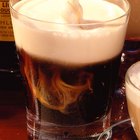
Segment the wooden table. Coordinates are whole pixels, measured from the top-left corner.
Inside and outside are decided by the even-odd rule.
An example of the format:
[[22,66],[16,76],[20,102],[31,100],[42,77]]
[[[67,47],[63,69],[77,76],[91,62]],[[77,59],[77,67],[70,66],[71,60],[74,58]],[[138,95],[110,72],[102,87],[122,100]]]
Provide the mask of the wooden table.
[[0,90],[0,140],[27,140],[26,125],[26,118],[25,113],[26,115],[25,109],[25,105],[24,98],[25,98],[22,91],[16,91]]

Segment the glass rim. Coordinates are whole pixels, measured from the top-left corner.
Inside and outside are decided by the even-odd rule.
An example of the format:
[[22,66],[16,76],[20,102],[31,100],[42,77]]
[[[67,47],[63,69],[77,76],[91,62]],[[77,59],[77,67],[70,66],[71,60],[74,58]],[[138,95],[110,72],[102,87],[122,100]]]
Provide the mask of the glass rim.
[[124,9],[124,14],[122,14],[122,15],[112,19],[104,21],[98,21],[94,20],[96,21],[93,20],[93,22],[87,23],[65,23],[53,22],[45,20],[41,20],[36,18],[33,18],[29,16],[19,13],[18,11],[13,8],[14,3],[13,5],[12,2],[14,0],[9,0],[9,6],[11,10],[15,13],[20,15],[30,20],[38,21],[39,22],[43,22],[51,24],[63,25],[76,26],[82,25],[82,26],[86,25],[84,26],[91,25],[98,25],[102,24],[100,25],[104,24],[117,20],[122,18],[126,16],[126,18],[129,14],[131,9],[130,2],[129,4],[128,0],[121,0],[125,2],[127,8],[126,12]]
[[[140,91],[140,88],[136,86],[130,78],[130,71],[131,71],[134,66],[135,68],[135,64],[136,66],[139,62],[140,65],[140,61],[138,61],[136,62],[129,67],[127,71],[125,76],[125,80],[126,84],[131,84],[133,87],[134,88],[138,91]],[[137,94],[140,96],[140,94],[136,93]]]

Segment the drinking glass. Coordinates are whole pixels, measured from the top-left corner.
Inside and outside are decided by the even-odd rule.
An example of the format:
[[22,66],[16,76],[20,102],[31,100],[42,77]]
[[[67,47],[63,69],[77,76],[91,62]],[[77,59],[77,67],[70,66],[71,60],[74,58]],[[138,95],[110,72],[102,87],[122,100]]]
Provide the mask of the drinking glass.
[[126,96],[128,108],[128,110],[132,124],[133,127],[135,131],[138,138],[139,140],[140,138],[140,61],[139,61],[135,63],[128,69],[128,70],[126,74],[125,80],[126,92]]
[[[10,0],[10,7],[16,45],[20,63],[21,70],[27,90],[27,126],[28,136],[30,140],[35,139],[44,140],[48,139],[50,140],[55,139],[59,140],[68,139],[95,139],[103,131],[110,126],[110,121],[111,101],[118,72],[121,54],[124,42],[129,15],[129,3],[125,0],[108,0],[103,2],[111,3],[111,10],[114,10],[113,5],[118,7],[124,12],[120,16],[109,20],[99,21],[87,21],[84,23],[60,23],[38,19],[36,16],[40,11],[34,13],[34,17],[30,17],[30,13],[26,15],[17,11],[22,9],[22,5],[26,4],[27,0]],[[36,0],[35,4],[26,6],[30,11],[32,7],[39,6],[43,1],[40,3]],[[91,11],[89,17],[93,14]]]

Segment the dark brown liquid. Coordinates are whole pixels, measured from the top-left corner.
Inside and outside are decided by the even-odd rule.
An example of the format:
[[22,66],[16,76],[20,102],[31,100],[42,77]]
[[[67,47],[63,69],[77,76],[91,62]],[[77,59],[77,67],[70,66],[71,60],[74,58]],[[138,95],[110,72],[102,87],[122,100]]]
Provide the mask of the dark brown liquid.
[[42,121],[50,122],[55,124],[68,125],[81,125],[90,123],[100,119],[100,118],[104,116],[108,113],[110,102],[111,97],[114,90],[114,86],[115,82],[118,72],[118,68],[120,60],[120,56],[113,59],[102,63],[89,65],[80,67],[64,65],[62,64],[58,64],[54,62],[48,62],[48,61],[33,57],[28,54],[23,50],[19,50],[20,57],[22,69],[21,69],[27,83],[28,87],[28,108],[31,113],[38,116],[38,118]]

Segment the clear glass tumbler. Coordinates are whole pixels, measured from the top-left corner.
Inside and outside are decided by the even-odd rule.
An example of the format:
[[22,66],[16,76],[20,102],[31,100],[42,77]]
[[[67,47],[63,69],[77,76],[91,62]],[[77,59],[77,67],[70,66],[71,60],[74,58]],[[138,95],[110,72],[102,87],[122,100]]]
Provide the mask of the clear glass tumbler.
[[[119,64],[125,37],[129,14],[129,4],[126,0],[88,1],[85,3],[80,1],[81,7],[88,6],[88,3],[91,2],[86,10],[93,6],[94,7],[100,6],[93,12],[88,12],[87,15],[88,19],[79,19],[79,14],[77,23],[69,23],[71,17],[76,15],[80,10],[74,6],[79,6],[79,4],[72,1],[62,1],[24,0],[10,0],[10,6],[15,39],[20,62],[21,71],[26,83],[27,91],[27,127],[29,138],[29,140],[36,139],[42,140],[51,139],[61,140],[66,139],[94,139],[103,131],[110,126],[110,112],[112,95],[114,91],[115,82],[118,75]],[[69,14],[65,13],[62,15],[61,19],[56,22],[53,18],[60,12],[69,12]],[[52,10],[58,13],[51,13],[53,16],[47,19],[52,9],[47,4],[53,2],[53,6],[57,6]],[[94,17],[99,10],[100,9],[102,13],[98,16],[98,20],[89,19],[89,17]],[[105,8],[109,8],[106,13],[101,10],[102,9],[101,5]],[[115,10],[117,7],[117,12],[122,13],[118,16],[115,16]],[[69,16],[70,12],[75,12],[76,8],[78,11]],[[40,6],[42,6],[38,11],[33,11]],[[68,21],[68,23],[63,23],[62,20]],[[110,15],[111,19],[105,19]],[[102,19],[103,13],[106,18]],[[60,9],[60,2],[63,5]]]

